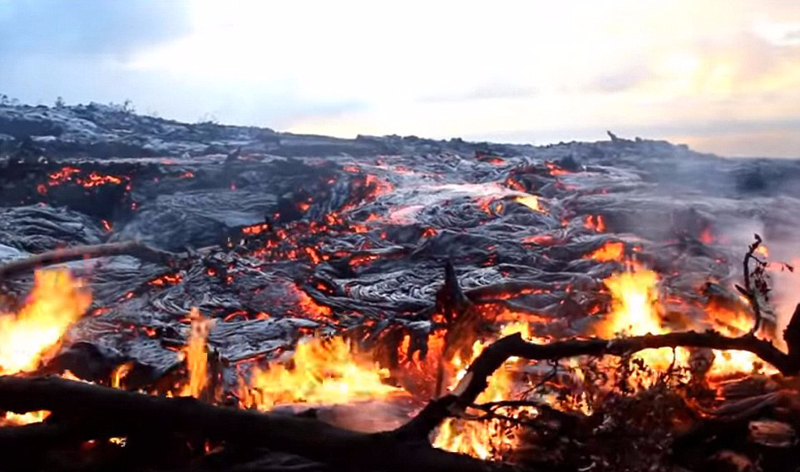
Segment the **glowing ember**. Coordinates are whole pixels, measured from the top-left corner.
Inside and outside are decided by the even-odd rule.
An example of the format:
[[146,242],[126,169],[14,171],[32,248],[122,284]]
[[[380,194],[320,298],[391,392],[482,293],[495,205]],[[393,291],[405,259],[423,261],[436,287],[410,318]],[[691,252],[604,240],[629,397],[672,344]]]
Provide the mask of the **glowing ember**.
[[169,285],[175,285],[180,283],[183,279],[180,274],[166,274],[148,282],[149,285],[159,287],[163,287]]
[[569,174],[572,173],[562,168],[555,163],[549,161],[545,163],[545,165],[548,169],[551,176],[557,176],[562,175]]
[[616,241],[609,241],[598,249],[583,257],[588,259],[592,259],[603,262],[615,261],[622,262],[625,254],[625,247],[624,243]]
[[270,228],[269,224],[265,223],[254,225],[242,229],[242,233],[248,235],[255,235],[260,234],[264,232],[269,232]]
[[552,235],[548,234],[540,234],[538,235],[530,236],[523,239],[523,243],[531,243],[548,246],[553,245],[557,242]]
[[401,392],[398,388],[384,384],[384,380],[389,377],[389,372],[373,362],[363,359],[352,353],[349,344],[341,338],[326,340],[315,338],[299,343],[289,363],[285,365],[278,363],[270,365],[267,370],[254,369],[249,382],[242,384],[239,392],[242,403],[246,407],[267,410],[278,404],[306,403],[311,404],[339,404],[356,401],[383,399]]
[[130,181],[129,177],[108,175],[92,172],[87,176],[81,178],[81,170],[76,168],[68,167],[64,167],[56,172],[49,174],[47,185],[51,187],[61,185],[67,182],[73,182],[87,189],[101,186],[109,184],[118,185],[125,183],[130,187]]
[[24,371],[35,369],[43,358],[57,346],[62,336],[73,322],[77,320],[87,309],[91,303],[91,298],[81,282],[72,278],[67,270],[36,271],[33,288],[24,307],[17,314],[0,314],[0,375],[9,375]]

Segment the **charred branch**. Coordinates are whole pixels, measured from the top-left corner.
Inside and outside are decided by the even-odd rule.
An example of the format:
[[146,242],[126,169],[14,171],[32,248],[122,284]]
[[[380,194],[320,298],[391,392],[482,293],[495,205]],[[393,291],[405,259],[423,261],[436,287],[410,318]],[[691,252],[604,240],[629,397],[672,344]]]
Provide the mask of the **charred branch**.
[[[739,286],[736,287],[747,299],[753,311],[754,317],[754,322],[753,326],[749,332],[750,335],[755,335],[761,325],[762,319],[762,310],[759,299],[759,293],[765,293],[768,289],[766,282],[764,280],[764,270],[767,264],[755,256],[756,252],[761,245],[762,241],[760,236],[756,233],[754,242],[750,244],[743,260],[743,276],[745,285],[743,288]],[[751,261],[755,263],[755,268],[751,273]]]
[[120,243],[112,243],[89,246],[79,246],[47,252],[35,255],[25,259],[16,260],[0,266],[0,280],[4,279],[42,267],[55,264],[78,260],[124,255],[131,256],[149,262],[167,265],[172,264],[180,258],[177,254],[159,250],[137,241],[129,241]]
[[756,355],[779,370],[783,374],[788,376],[795,375],[800,371],[800,358],[781,352],[769,342],[750,336],[731,338],[712,331],[702,332],[689,331],[656,335],[648,335],[608,340],[601,339],[571,340],[542,345],[525,341],[518,333],[502,338],[486,348],[474,361],[454,392],[461,406],[469,406],[488,385],[488,378],[511,357],[518,357],[533,360],[553,360],[581,356],[592,356],[597,357],[607,355],[622,357],[642,350],[669,347],[682,347],[748,351]]
[[26,378],[4,377],[0,379],[0,409],[19,412],[45,410],[81,419],[80,427],[76,431],[77,437],[63,434],[64,430],[49,424],[7,429],[0,436],[0,451],[7,451],[25,442],[54,440],[99,439],[151,433],[153,429],[198,435],[210,439],[251,446],[260,446],[296,454],[325,463],[374,470],[408,470],[410,463],[418,471],[471,471],[512,470],[507,466],[488,463],[472,458],[435,449],[426,441],[420,441],[397,430],[386,433],[368,434],[348,431],[309,417],[275,414],[265,414],[254,411],[212,406],[191,398],[168,398],[141,394],[56,378]]

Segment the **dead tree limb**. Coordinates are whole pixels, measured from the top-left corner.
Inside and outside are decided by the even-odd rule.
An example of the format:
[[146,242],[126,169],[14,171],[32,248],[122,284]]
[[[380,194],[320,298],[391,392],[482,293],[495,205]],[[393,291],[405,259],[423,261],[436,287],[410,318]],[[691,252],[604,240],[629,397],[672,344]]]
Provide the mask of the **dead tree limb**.
[[800,372],[800,361],[796,348],[787,355],[768,342],[749,335],[735,338],[727,337],[713,331],[701,332],[690,331],[655,335],[648,335],[608,340],[598,339],[570,340],[541,345],[524,341],[519,334],[508,336],[500,339],[489,346],[473,361],[466,374],[453,392],[459,405],[466,407],[474,402],[478,396],[488,385],[488,379],[509,357],[518,357],[533,360],[553,360],[581,356],[593,356],[597,357],[606,355],[623,356],[647,349],[669,347],[681,347],[704,348],[722,350],[739,350],[751,352],[780,371],[784,375],[791,376]]
[[180,259],[180,255],[156,249],[140,242],[134,241],[125,242],[73,247],[51,251],[34,255],[24,259],[16,260],[0,266],[0,281],[7,278],[42,267],[54,264],[77,260],[123,255],[135,257],[145,261],[168,265]]
[[[79,418],[78,439],[118,437],[150,433],[154,430],[190,433],[211,439],[246,445],[259,446],[292,453],[329,464],[373,470],[406,471],[410,468],[424,472],[447,471],[483,472],[492,471],[512,471],[512,467],[487,462],[433,448],[428,441],[418,441],[415,436],[405,436],[396,432],[367,434],[344,430],[312,418],[278,414],[266,414],[254,411],[208,405],[192,398],[171,398],[152,396],[57,378],[32,378],[0,377],[0,409],[19,412],[48,410],[67,418]],[[44,439],[64,439],[62,430],[39,425],[12,428],[0,434],[0,451],[8,451],[22,442],[13,438],[15,430],[29,439],[40,433]]]
[[[762,319],[762,313],[759,298],[759,291],[765,288],[759,282],[762,276],[763,270],[766,264],[755,256],[755,253],[763,242],[760,235],[756,234],[754,242],[750,244],[743,260],[743,277],[745,285],[743,288],[737,285],[737,289],[746,297],[754,313],[754,323],[748,334],[754,337],[761,325]],[[750,265],[751,260],[756,263],[756,275],[758,280],[754,283],[752,279],[754,274],[751,274]]]

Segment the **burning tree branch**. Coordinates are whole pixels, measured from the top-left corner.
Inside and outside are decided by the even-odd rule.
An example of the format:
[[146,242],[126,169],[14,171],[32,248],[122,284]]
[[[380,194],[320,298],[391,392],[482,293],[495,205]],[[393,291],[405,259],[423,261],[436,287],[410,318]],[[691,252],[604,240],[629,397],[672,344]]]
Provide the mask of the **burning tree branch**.
[[[792,348],[789,355],[781,352],[770,343],[748,335],[732,338],[710,331],[649,335],[609,340],[600,339],[570,340],[545,344],[528,343],[518,334],[504,337],[490,345],[476,358],[452,393],[431,402],[411,421],[394,431],[371,434],[348,431],[308,417],[261,413],[209,405],[191,398],[168,398],[151,396],[56,378],[0,377],[0,409],[22,413],[47,409],[60,417],[81,418],[73,429],[60,424],[32,425],[7,429],[0,434],[0,450],[10,451],[22,444],[48,444],[144,434],[155,424],[168,431],[198,434],[205,438],[253,446],[265,446],[330,464],[389,470],[405,470],[408,463],[423,471],[457,470],[462,471],[506,470],[505,466],[494,464],[432,448],[427,437],[445,418],[458,414],[474,404],[478,396],[488,386],[488,379],[509,358],[514,356],[532,360],[552,360],[580,356],[625,356],[646,349],[669,347],[686,347],[750,351],[786,375],[793,375],[800,371],[800,358],[793,338],[786,338]],[[799,307],[790,326],[797,326],[800,322]],[[495,405],[485,405],[482,409],[491,411]]]
[[[769,342],[747,335],[735,338],[727,337],[713,331],[701,332],[690,331],[655,335],[649,335],[608,340],[600,339],[570,340],[542,345],[524,341],[520,335],[516,334],[502,338],[486,348],[474,361],[461,381],[454,390],[455,399],[461,406],[471,405],[488,384],[488,377],[512,356],[533,360],[553,360],[581,356],[598,356],[610,355],[622,357],[647,349],[670,347],[682,347],[748,351],[775,367],[784,375],[791,376],[800,372],[800,358],[797,345],[790,349],[790,354],[785,354]],[[789,325],[796,326],[800,323],[800,305]],[[796,340],[786,339],[791,346]]]
[[0,432],[0,452],[8,454],[23,445],[81,442],[90,439],[100,439],[152,433],[154,427],[160,430],[199,435],[205,438],[252,446],[262,446],[299,455],[330,464],[374,470],[406,471],[411,463],[417,471],[463,471],[467,472],[512,471],[510,466],[487,463],[467,456],[445,452],[398,430],[385,433],[365,434],[342,429],[312,418],[282,414],[265,414],[253,411],[208,405],[192,398],[167,398],[136,393],[52,377],[48,378],[0,377],[0,408],[20,412],[47,410],[64,417],[81,419],[73,430],[60,425],[31,425],[6,429]]

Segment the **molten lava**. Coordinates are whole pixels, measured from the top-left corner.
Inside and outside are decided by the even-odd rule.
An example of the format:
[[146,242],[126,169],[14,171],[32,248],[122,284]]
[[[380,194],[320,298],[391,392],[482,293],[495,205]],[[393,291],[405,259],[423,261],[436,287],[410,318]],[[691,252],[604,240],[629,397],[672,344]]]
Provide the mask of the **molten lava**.
[[608,241],[598,249],[587,255],[583,258],[593,259],[602,262],[606,262],[613,261],[622,262],[625,254],[625,247],[624,243],[617,241]]
[[605,232],[607,227],[605,221],[604,217],[601,215],[593,216],[595,215],[588,215],[584,220],[584,227],[598,232]]
[[527,196],[521,197],[515,197],[515,201],[524,205],[534,211],[541,212],[542,209],[539,203],[538,197],[531,195]]

